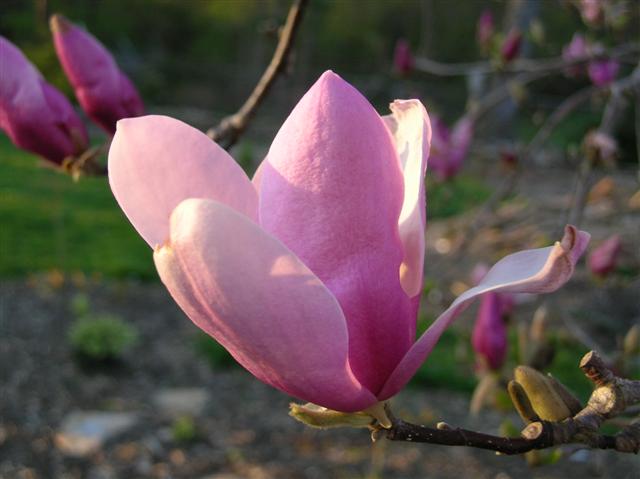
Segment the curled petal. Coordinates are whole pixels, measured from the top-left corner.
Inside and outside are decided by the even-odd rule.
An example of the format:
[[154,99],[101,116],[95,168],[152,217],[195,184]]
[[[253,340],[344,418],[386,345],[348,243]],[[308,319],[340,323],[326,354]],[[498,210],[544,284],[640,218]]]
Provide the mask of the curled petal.
[[404,250],[397,228],[403,199],[403,178],[394,143],[380,116],[358,91],[334,73],[326,71],[303,97],[280,129],[260,170],[260,224],[297,254],[306,265],[320,278],[339,301],[348,323],[350,347],[350,363],[358,379],[375,393],[413,342],[415,318],[410,300],[400,284],[399,272]]
[[424,181],[432,136],[429,118],[424,106],[417,100],[397,100],[390,105],[392,114],[382,118],[393,135],[404,178],[404,199],[399,221],[399,230],[404,249],[404,256],[400,271],[401,285],[408,296],[413,297],[419,294],[422,288],[424,259],[426,218],[425,207],[425,192]]
[[172,211],[183,200],[189,198],[207,198],[219,201],[255,220],[257,216],[257,195],[247,176],[227,152],[201,132],[178,120],[163,116],[152,116],[120,120],[109,153],[109,182],[115,197],[129,219],[139,233],[152,247],[165,241],[169,233],[169,219]]
[[576,263],[585,250],[590,238],[589,234],[568,225],[562,240],[551,247],[523,251],[507,256],[493,266],[479,284],[460,295],[444,313],[430,326],[409,351],[394,371],[378,396],[381,401],[397,393],[409,380],[428,356],[443,332],[460,313],[479,295],[490,292],[531,293],[545,293],[554,291],[560,287],[571,277]]
[[154,259],[161,278],[177,302],[195,324],[221,343],[235,359],[259,379],[298,398],[333,409],[348,412],[362,410],[377,402],[376,398],[355,379],[348,365],[348,334],[345,318],[335,298],[322,283],[291,251],[245,216],[222,204],[212,200],[190,199],[181,203],[171,215],[171,241],[154,251]]
[[99,125],[109,133],[114,133],[119,119],[143,115],[143,105],[137,92],[127,77],[121,72],[111,54],[98,40],[85,30],[73,24],[61,15],[52,15],[50,22],[56,51],[62,66],[74,89],[79,102],[87,114]]

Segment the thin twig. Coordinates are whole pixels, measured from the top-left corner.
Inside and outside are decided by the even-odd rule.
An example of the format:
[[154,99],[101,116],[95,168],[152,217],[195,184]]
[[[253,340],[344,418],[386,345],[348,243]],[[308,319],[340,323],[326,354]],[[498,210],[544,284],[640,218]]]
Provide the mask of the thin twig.
[[569,60],[561,57],[557,57],[538,59],[518,59],[507,65],[501,66],[489,61],[484,61],[460,63],[445,63],[422,57],[415,58],[415,70],[439,76],[465,76],[472,73],[488,74],[497,72],[516,73],[548,73],[562,70],[568,67],[583,64],[598,58],[620,58],[640,52],[640,46],[636,43],[627,43],[607,51],[603,50]]
[[234,145],[247,127],[251,119],[266,96],[278,75],[284,71],[308,0],[295,0],[290,9],[285,23],[281,30],[280,37],[272,59],[249,97],[236,113],[222,119],[219,124],[208,131],[207,135],[227,149]]

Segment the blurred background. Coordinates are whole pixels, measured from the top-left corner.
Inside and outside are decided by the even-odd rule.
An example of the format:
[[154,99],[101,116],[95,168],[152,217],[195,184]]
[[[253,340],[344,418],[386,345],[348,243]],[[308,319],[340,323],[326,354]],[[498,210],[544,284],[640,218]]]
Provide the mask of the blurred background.
[[[331,69],[358,88],[383,115],[395,98],[417,98],[449,126],[498,89],[507,94],[479,118],[460,173],[447,181],[427,180],[428,216],[426,276],[420,319],[421,331],[461,292],[473,284],[470,273],[479,262],[489,264],[516,250],[552,244],[575,209],[576,192],[585,188],[580,227],[592,233],[592,249],[617,234],[622,245],[611,274],[597,275],[582,263],[568,286],[546,298],[518,298],[508,321],[508,354],[499,371],[491,371],[497,385],[480,394],[478,384],[487,384],[470,340],[477,308],[472,307],[446,335],[412,383],[394,402],[397,415],[423,424],[441,421],[493,433],[516,434],[522,426],[503,388],[515,364],[528,363],[555,374],[584,401],[591,388],[576,366],[584,353],[595,347],[623,374],[638,378],[638,358],[628,331],[640,321],[640,196],[638,192],[640,101],[631,95],[618,110],[614,136],[617,153],[590,166],[588,182],[578,174],[590,150],[585,137],[600,125],[611,95],[607,88],[596,89],[533,149],[530,143],[568,97],[592,86],[588,77],[567,78],[560,69],[533,82],[520,82],[499,66],[499,54],[483,52],[476,39],[478,18],[489,8],[494,17],[497,42],[515,28],[522,33],[521,58],[558,58],[577,31],[609,48],[640,43],[640,7],[636,1],[623,2],[619,23],[595,27],[586,23],[576,2],[561,0],[359,0],[310,0],[285,71],[230,154],[252,175],[289,111],[323,71]],[[500,457],[488,452],[436,446],[371,442],[365,431],[315,431],[287,417],[288,398],[259,383],[233,362],[226,352],[187,320],[158,281],[150,251],[119,210],[104,178],[83,177],[79,181],[43,165],[37,157],[18,150],[5,135],[0,135],[0,392],[0,478],[230,478],[633,477],[640,466],[637,456],[565,448],[523,457]],[[205,131],[243,104],[269,62],[291,2],[284,0],[102,0],[3,0],[0,13],[0,34],[16,44],[54,86],[76,101],[55,54],[48,24],[49,15],[59,12],[97,36],[138,88],[148,112],[171,115]],[[440,76],[421,70],[420,57],[443,63],[488,62],[497,66],[495,73]],[[398,64],[397,41],[408,43],[413,59],[409,69]],[[621,62],[618,79],[630,76],[639,61],[637,54]],[[108,140],[97,128],[89,131],[94,145]],[[483,407],[468,415],[473,393]]]

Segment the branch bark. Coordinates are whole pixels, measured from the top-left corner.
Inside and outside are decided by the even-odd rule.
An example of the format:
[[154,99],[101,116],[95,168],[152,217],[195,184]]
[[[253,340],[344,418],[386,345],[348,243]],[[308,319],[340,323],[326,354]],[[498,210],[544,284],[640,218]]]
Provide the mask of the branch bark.
[[286,21],[281,30],[279,40],[272,59],[249,97],[236,113],[222,119],[218,125],[208,130],[207,135],[226,149],[231,148],[237,141],[248,125],[271,88],[278,75],[284,71],[305,9],[309,0],[295,0],[290,9]]

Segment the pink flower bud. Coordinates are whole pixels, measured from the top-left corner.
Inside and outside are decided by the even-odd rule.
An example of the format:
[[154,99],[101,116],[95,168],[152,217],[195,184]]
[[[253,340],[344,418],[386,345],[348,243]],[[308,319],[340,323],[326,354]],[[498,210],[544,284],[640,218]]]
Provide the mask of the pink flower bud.
[[587,24],[595,26],[599,24],[603,21],[604,17],[604,0],[580,0],[579,8],[583,21]]
[[591,272],[596,276],[605,277],[615,269],[618,258],[622,248],[622,244],[619,235],[614,235],[603,242],[591,252],[588,258],[588,265]]
[[0,127],[18,147],[36,154],[56,164],[61,164],[65,158],[82,152],[88,147],[88,138],[84,125],[65,96],[45,81],[33,64],[24,56],[20,50],[6,39],[0,36],[0,58],[1,62],[0,87]]
[[485,9],[479,18],[477,24],[476,38],[479,46],[482,51],[487,51],[489,48],[495,32],[494,18],[491,10]]
[[611,83],[616,78],[621,64],[617,61],[612,59],[600,59],[591,61],[588,66],[588,75],[595,86],[605,86]]
[[482,364],[486,365],[490,370],[497,370],[502,366],[506,358],[507,346],[507,329],[503,319],[503,309],[500,296],[496,293],[488,293],[482,296],[477,316],[472,335],[472,345]]
[[396,42],[393,59],[394,69],[399,73],[405,75],[412,71],[414,67],[414,60],[409,43],[406,39],[400,39]]
[[508,63],[517,57],[520,51],[522,40],[522,34],[518,30],[514,28],[508,34],[503,43],[501,50],[501,56],[504,63]]
[[109,133],[114,133],[118,119],[143,115],[143,104],[134,86],[118,67],[112,56],[102,44],[84,29],[79,28],[60,15],[53,15],[50,23],[57,55],[67,76],[74,88],[78,101],[89,117]]
[[467,155],[474,133],[474,126],[473,121],[469,118],[464,116],[456,122],[451,132],[441,119],[433,117],[432,123],[433,127],[432,146],[430,162],[430,166],[436,176],[441,180],[447,180],[457,175],[460,170]]
[[[562,52],[562,56],[565,61],[571,62],[571,61],[585,57],[588,53],[588,46],[584,37],[578,33],[575,33],[572,38],[571,42],[564,47]],[[585,70],[584,65],[577,64],[569,66],[565,69],[565,73],[567,76],[574,77],[581,75]]]

